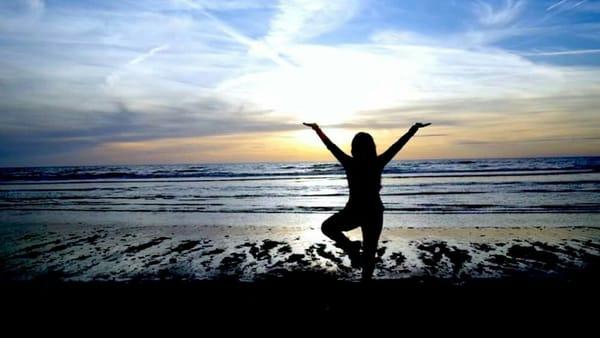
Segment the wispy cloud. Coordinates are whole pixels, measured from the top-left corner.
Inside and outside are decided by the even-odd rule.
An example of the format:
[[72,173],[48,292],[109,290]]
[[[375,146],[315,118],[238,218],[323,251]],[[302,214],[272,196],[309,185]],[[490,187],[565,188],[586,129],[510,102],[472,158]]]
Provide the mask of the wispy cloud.
[[269,32],[264,40],[270,45],[278,46],[293,42],[297,42],[329,32],[335,29],[353,17],[357,12],[359,8],[359,4],[358,0],[333,0],[329,1],[309,0],[293,0],[285,1],[281,0],[277,7],[277,12],[271,20]]
[[190,7],[201,8],[208,10],[221,11],[242,10],[257,9],[272,7],[272,0],[167,0],[169,1],[164,1],[172,4],[176,6],[180,4],[183,9]]
[[544,138],[537,138],[514,140],[511,141],[507,140],[490,141],[484,140],[461,140],[458,142],[462,144],[473,145],[488,145],[511,144],[519,144],[542,143],[563,143],[567,142],[590,141],[600,141],[600,137],[593,137],[595,136],[585,137],[572,136],[570,137]]
[[486,26],[503,26],[511,23],[518,18],[525,6],[525,2],[521,0],[505,0],[502,6],[496,8],[487,2],[481,1],[475,2],[474,10],[478,17],[480,23]]
[[[264,43],[264,41],[253,39],[243,34],[214,15],[209,10],[215,8],[212,2],[208,3],[188,0],[181,0],[188,6],[196,10],[213,23],[220,30],[235,41],[248,49],[248,53],[260,57],[268,59],[279,65],[285,66],[289,66],[289,62],[282,57],[277,49]],[[233,8],[239,8],[238,5],[234,5]],[[223,9],[223,7],[218,7],[217,9]],[[224,8],[230,8],[228,5]]]

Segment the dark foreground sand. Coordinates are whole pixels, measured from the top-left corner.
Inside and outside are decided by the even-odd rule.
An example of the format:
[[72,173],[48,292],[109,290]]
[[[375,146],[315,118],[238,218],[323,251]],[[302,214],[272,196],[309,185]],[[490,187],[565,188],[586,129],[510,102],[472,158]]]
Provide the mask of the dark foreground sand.
[[[445,311],[461,306],[484,311],[504,305],[512,308],[513,312],[527,312],[527,306],[554,311],[561,300],[560,309],[565,310],[570,306],[583,311],[583,303],[598,301],[598,265],[600,257],[600,228],[561,227],[553,228],[387,228],[382,235],[374,281],[368,284],[359,283],[360,271],[351,268],[348,258],[316,229],[296,228],[189,226],[155,227],[113,227],[35,226],[12,228],[1,233],[0,280],[4,294],[15,296],[15,303],[22,304],[23,299],[35,299],[44,305],[62,302],[66,296],[76,299],[77,306],[85,308],[91,304],[115,307],[115,300],[124,300],[130,306],[146,310],[171,304],[172,310],[182,309],[177,301],[193,306],[198,311],[238,313],[273,311],[303,313],[339,311],[348,312],[358,308],[372,308],[375,312],[391,307],[396,311],[438,311],[441,303]],[[360,232],[355,230],[350,237],[359,238]]]

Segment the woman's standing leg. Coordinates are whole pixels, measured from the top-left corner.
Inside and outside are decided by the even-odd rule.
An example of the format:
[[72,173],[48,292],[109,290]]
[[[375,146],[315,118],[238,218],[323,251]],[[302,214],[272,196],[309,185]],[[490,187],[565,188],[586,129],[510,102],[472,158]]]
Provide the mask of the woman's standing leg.
[[374,210],[372,214],[370,214],[362,228],[363,240],[363,262],[362,279],[367,280],[371,279],[375,265],[378,242],[382,230],[383,222],[383,210]]

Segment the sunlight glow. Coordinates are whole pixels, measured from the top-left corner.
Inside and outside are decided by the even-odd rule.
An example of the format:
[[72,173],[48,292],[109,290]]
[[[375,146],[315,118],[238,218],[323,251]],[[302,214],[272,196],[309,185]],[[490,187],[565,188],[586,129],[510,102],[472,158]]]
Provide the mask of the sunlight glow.
[[338,124],[348,122],[362,110],[383,108],[407,100],[419,99],[419,92],[417,87],[419,70],[425,67],[425,59],[413,55],[402,58],[395,58],[376,53],[351,49],[308,46],[300,46],[286,48],[286,54],[291,60],[290,65],[282,65],[268,71],[248,74],[222,84],[219,88],[219,92],[230,93],[243,99],[251,101],[260,106],[272,109],[298,122],[311,122],[316,121],[322,124]]

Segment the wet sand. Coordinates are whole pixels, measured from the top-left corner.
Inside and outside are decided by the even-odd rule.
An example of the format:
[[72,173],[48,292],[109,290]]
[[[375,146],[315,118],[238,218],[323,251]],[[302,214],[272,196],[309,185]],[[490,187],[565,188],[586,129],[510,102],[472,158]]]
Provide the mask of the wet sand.
[[[282,318],[300,323],[337,314],[348,320],[357,316],[392,316],[407,324],[411,321],[450,320],[454,323],[468,319],[495,325],[501,316],[569,320],[579,322],[596,314],[587,308],[599,300],[600,228],[565,227],[553,228],[385,228],[381,238],[374,280],[369,283],[359,283],[360,271],[351,267],[349,259],[315,228],[302,228],[195,226],[147,227],[39,226],[5,228],[0,237],[0,286],[5,306],[15,316],[23,312],[35,318],[73,318],[95,326],[98,318],[130,322],[130,318],[136,317],[164,322],[167,317],[176,322],[186,319],[196,321],[200,318]],[[360,231],[352,231],[350,237],[360,239]]]
[[[303,278],[327,278],[344,281],[359,281],[360,271],[351,267],[348,257],[315,228],[300,228],[197,226],[146,227],[38,226],[34,228],[9,230],[2,235],[0,280],[7,282],[45,280],[77,282],[171,281],[176,280],[193,281],[229,280],[245,282],[278,279]],[[553,228],[486,228],[386,228],[382,234],[378,251],[378,260],[374,276],[375,280],[440,280],[459,285],[470,280],[487,279],[503,280],[526,277],[565,280],[571,280],[596,272],[600,251],[600,228],[565,227]],[[360,240],[360,230],[349,233],[351,238]]]

